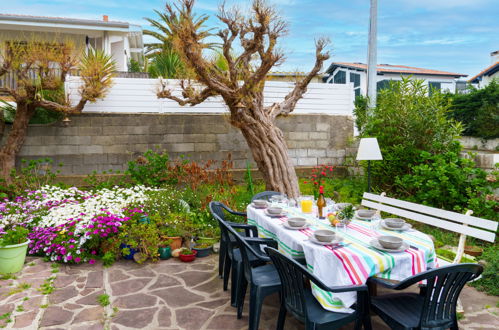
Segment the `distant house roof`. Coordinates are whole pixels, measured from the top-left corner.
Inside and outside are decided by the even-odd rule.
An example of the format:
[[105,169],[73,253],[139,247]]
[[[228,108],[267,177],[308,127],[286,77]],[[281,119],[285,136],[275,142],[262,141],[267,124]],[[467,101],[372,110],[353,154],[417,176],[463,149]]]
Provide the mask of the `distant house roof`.
[[53,17],[41,16],[37,16],[14,14],[6,14],[0,13],[0,22],[7,24],[11,23],[12,24],[26,23],[29,24],[37,23],[42,24],[57,24],[86,26],[93,27],[112,28],[116,28],[129,29],[130,24],[126,22],[116,21],[108,21],[105,15],[103,20],[82,19],[76,18]]
[[[379,64],[377,66],[377,72],[382,74],[385,73],[413,74],[420,75],[448,76],[458,78],[468,76],[465,74],[455,73],[443,71],[413,67],[401,65]],[[336,62],[333,62],[326,72],[331,73],[339,67],[359,70],[360,71],[367,71],[367,65],[363,63]]]
[[468,80],[468,82],[473,83],[478,83],[481,77],[484,76],[490,76],[499,71],[499,61],[498,61],[483,70],[479,73]]
[[[304,77],[308,75],[308,72],[296,71],[272,71],[268,73],[267,76],[282,77],[290,77],[288,76],[297,77]],[[317,76],[321,76],[325,74],[322,73],[318,73]]]

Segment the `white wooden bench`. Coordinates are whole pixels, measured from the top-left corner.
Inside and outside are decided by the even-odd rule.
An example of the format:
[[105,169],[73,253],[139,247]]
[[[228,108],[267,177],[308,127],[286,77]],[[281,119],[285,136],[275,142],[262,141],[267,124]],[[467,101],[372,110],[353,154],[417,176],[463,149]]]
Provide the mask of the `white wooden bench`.
[[387,197],[385,193],[378,195],[370,193],[363,193],[362,205],[367,207],[426,224],[460,234],[459,242],[455,258],[452,263],[459,263],[463,255],[465,246],[466,237],[469,236],[489,242],[494,242],[498,226],[498,222],[471,216],[472,211],[468,211],[464,214],[457,213],[423,205],[405,201]]

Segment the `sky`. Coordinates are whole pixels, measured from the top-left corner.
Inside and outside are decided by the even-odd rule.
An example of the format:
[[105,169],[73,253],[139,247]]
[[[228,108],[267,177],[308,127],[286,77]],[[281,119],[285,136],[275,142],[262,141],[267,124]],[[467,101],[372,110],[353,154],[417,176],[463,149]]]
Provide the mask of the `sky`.
[[[461,73],[473,76],[490,64],[490,52],[499,50],[499,0],[378,0],[378,64],[396,64]],[[289,33],[281,39],[280,47],[285,51],[287,61],[272,71],[307,71],[314,65],[314,40],[319,37],[328,37],[331,41],[330,49],[331,57],[326,66],[334,61],[343,62],[366,62],[369,13],[369,0],[268,0],[271,4],[275,5],[281,15],[289,24]],[[163,10],[165,0],[65,0],[0,0],[0,13],[97,19],[101,19],[104,14],[111,20],[125,21],[148,28],[144,17],[157,18],[154,9]],[[220,27],[219,23],[215,16],[218,10],[219,0],[197,0],[196,12],[211,16],[207,24],[211,27]],[[248,8],[249,1],[241,0],[226,0],[227,5],[237,5],[243,9]]]

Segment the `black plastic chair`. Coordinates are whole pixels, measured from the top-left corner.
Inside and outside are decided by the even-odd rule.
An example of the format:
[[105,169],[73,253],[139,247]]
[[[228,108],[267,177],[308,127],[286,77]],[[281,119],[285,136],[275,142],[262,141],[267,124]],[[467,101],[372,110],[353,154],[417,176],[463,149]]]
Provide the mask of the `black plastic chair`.
[[394,290],[401,290],[426,279],[426,285],[422,286],[420,293],[400,293],[383,295],[371,298],[371,308],[393,329],[458,329],[456,313],[456,306],[459,295],[464,286],[467,282],[476,278],[483,272],[483,266],[476,264],[457,264],[430,270],[408,278],[396,284],[390,283],[378,278],[370,278],[369,281]]
[[[242,258],[235,236],[229,232],[228,228],[244,229],[245,231],[238,234],[245,236],[245,239],[250,239],[256,242],[260,242],[264,244],[272,244],[273,240],[263,238],[251,237],[252,236],[256,236],[256,227],[242,224],[236,224],[222,220],[217,214],[213,213],[213,215],[219,224],[221,235],[221,242],[225,242],[224,246],[226,252],[224,260],[223,285],[224,290],[227,290],[229,275],[231,275],[231,305],[237,308],[237,293],[240,291],[239,286],[240,279],[242,276]],[[265,264],[265,263],[254,257],[250,257],[250,263],[254,266]]]
[[[234,236],[239,244],[242,260],[243,267],[242,271],[243,275],[239,278],[238,283],[239,289],[237,295],[237,317],[241,318],[248,284],[250,283],[249,330],[258,330],[261,311],[264,299],[269,295],[280,291],[281,283],[279,276],[276,269],[273,264],[266,264],[258,267],[254,267],[251,262],[251,258],[255,258],[261,262],[269,263],[271,259],[261,251],[263,241],[257,241],[252,238],[244,238],[231,228],[229,228],[230,233]],[[277,248],[277,242],[267,239],[264,243],[265,245]]]
[[[285,318],[288,311],[296,318],[305,324],[305,329],[335,329],[355,321],[355,329],[360,329],[363,323],[365,329],[371,329],[371,324],[369,315],[368,292],[367,285],[329,287],[311,273],[304,267],[294,260],[287,257],[275,249],[267,247],[265,250],[270,257],[278,272],[282,283],[281,298],[281,306],[278,319],[277,330],[284,329]],[[305,283],[308,279],[320,288],[329,292],[344,292],[357,291],[357,301],[354,313],[340,313],[328,311],[321,306]]]
[[263,200],[269,201],[271,197],[277,195],[281,195],[281,193],[273,191],[266,191],[255,194],[254,196],[253,196],[251,201],[258,200],[258,199]]
[[[219,260],[219,276],[225,279],[224,280],[224,290],[227,290],[228,276],[224,278],[225,273],[229,273],[231,268],[230,259],[227,253],[227,243],[224,237],[221,235],[220,241]],[[221,220],[226,221],[225,212],[237,216],[246,217],[246,213],[234,211],[222,203],[217,201],[213,201],[209,203],[209,209],[212,215],[213,216],[217,215]],[[232,226],[239,229],[243,229],[245,236],[257,236],[257,230],[255,226],[253,226],[241,223],[227,222]]]

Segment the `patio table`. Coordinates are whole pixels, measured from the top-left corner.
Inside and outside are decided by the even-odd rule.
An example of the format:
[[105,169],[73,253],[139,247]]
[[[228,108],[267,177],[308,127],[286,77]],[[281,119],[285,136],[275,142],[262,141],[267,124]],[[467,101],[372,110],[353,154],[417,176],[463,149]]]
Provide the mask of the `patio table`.
[[[305,229],[297,230],[286,229],[282,224],[287,221],[287,217],[273,218],[266,215],[263,209],[257,209],[250,205],[247,208],[248,224],[257,225],[259,236],[276,239],[281,252],[293,258],[305,258],[308,269],[328,286],[340,286],[365,284],[369,277],[376,276],[391,280],[401,280],[434,267],[436,262],[435,250],[431,238],[423,233],[412,229],[406,232],[386,230],[379,227],[373,228],[369,221],[358,220],[354,219],[345,230],[339,231],[326,220],[319,220],[315,214],[303,214],[299,208],[285,208],[288,217],[299,216],[307,219],[309,227]],[[312,283],[312,292],[321,305],[326,309],[337,312],[349,312],[354,311],[350,308],[356,301],[356,293],[337,293],[333,294],[320,289]],[[374,249],[370,244],[370,240],[382,235],[393,235],[401,238],[411,246],[407,250],[397,253],[390,253]],[[339,247],[317,245],[308,239],[316,229],[327,229],[332,230],[343,237],[343,245]]]

